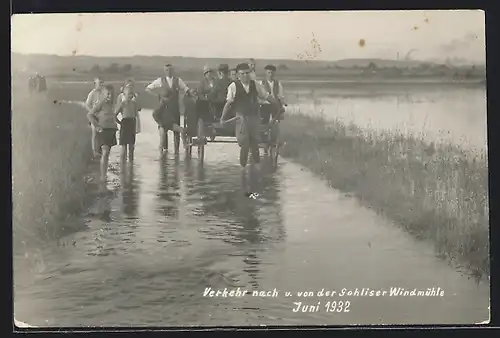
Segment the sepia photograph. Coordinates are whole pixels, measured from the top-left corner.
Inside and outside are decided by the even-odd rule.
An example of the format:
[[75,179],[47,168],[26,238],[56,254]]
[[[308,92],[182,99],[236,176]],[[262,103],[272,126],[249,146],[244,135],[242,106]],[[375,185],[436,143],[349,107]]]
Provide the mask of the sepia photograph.
[[256,327],[386,325],[488,324],[490,320],[490,284],[485,15],[481,10],[352,11],[105,13],[12,14],[11,19],[13,325],[18,328],[207,327]]

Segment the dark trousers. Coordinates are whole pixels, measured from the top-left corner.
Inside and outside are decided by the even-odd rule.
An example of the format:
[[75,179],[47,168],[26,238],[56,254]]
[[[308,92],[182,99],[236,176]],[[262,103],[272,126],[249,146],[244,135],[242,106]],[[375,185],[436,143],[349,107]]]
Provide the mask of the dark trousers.
[[[163,128],[164,135],[164,139],[163,148],[168,150],[168,131],[173,129],[173,125],[176,124],[180,126],[180,110],[178,104],[171,104],[170,106],[165,103],[161,103],[153,112],[153,118],[157,123],[159,127]],[[177,152],[179,150],[180,142],[180,133],[175,131],[174,132],[174,147]]]

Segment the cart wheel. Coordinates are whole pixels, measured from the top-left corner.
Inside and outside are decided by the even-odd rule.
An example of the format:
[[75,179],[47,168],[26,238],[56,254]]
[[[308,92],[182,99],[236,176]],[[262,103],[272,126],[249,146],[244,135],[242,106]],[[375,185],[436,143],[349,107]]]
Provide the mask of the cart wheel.
[[202,118],[199,118],[198,121],[197,144],[198,142],[198,156],[200,161],[202,162],[204,161],[205,139],[205,129],[204,122]]

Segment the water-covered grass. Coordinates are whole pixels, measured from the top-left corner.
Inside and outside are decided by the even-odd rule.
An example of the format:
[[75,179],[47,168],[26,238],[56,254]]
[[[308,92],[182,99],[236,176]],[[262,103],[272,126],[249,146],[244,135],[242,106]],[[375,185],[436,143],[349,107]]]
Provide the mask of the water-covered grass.
[[365,204],[384,214],[419,238],[433,240],[439,254],[471,269],[476,275],[485,276],[489,274],[489,228],[487,159],[485,154],[472,154],[453,145],[442,145],[426,142],[422,136],[403,135],[397,132],[366,132],[353,125],[346,125],[339,121],[327,121],[322,116],[288,115],[281,125],[281,134],[285,143],[281,155],[300,163],[326,179],[332,187],[355,195]]
[[34,248],[50,239],[54,239],[71,228],[78,226],[69,221],[71,215],[82,209],[87,187],[84,176],[91,157],[90,132],[84,109],[74,105],[54,103],[55,100],[80,98],[81,94],[64,88],[50,88],[48,95],[29,95],[24,87],[15,83],[12,95],[12,131],[13,235],[15,253],[26,247]]

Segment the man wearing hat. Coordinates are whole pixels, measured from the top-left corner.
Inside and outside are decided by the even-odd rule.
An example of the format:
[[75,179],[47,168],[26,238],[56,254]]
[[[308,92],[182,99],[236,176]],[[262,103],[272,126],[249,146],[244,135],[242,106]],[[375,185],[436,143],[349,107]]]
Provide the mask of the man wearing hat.
[[228,87],[232,81],[229,77],[229,66],[226,64],[220,64],[218,68],[218,77],[215,83],[215,87],[212,95],[211,100],[213,107],[214,118],[216,122],[220,119],[226,100]]
[[[153,117],[158,124],[158,127],[160,135],[160,143],[159,147],[162,154],[168,149],[168,143],[167,132],[174,129],[174,143],[175,153],[179,154],[180,135],[179,131],[180,123],[180,90],[189,95],[192,95],[190,90],[181,78],[175,76],[174,67],[170,64],[164,64],[164,76],[158,78],[147,86],[145,91],[150,94],[158,97],[160,104],[153,112]],[[159,88],[162,93],[158,94],[153,91]]]
[[215,87],[215,78],[213,70],[209,65],[205,65],[203,69],[203,77],[198,86],[197,91],[198,99],[196,103],[196,109],[198,117],[200,117],[206,122],[213,122],[213,115],[211,109],[211,101]]
[[247,63],[242,63],[237,66],[239,80],[234,82],[229,85],[226,99],[226,103],[223,110],[220,123],[224,124],[230,108],[234,108],[237,117],[235,131],[240,149],[240,164],[244,169],[247,164],[249,151],[251,151],[254,163],[260,163],[259,145],[260,141],[260,126],[259,103],[258,99],[275,101],[265,89],[250,78],[251,69]]
[[[266,78],[261,83],[267,92],[275,99],[273,102],[265,101],[261,101],[261,108],[260,112],[262,124],[268,124],[272,116],[273,121],[280,119],[284,111],[284,106],[286,105],[284,99],[282,83],[275,78],[276,67],[273,65],[267,65],[265,68],[266,72],[265,76]],[[276,140],[277,134],[277,126],[273,125],[271,132],[271,141],[273,144]],[[266,147],[265,152],[267,153],[268,149]]]

